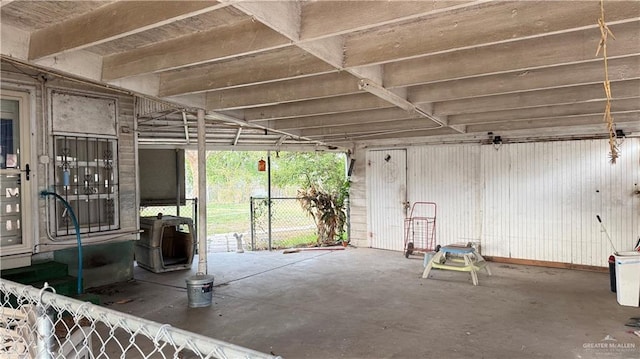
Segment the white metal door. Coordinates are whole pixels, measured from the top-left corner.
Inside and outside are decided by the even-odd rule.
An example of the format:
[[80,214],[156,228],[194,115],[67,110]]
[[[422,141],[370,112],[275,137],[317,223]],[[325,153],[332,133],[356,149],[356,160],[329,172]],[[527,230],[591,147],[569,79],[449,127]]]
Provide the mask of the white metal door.
[[30,197],[30,185],[33,175],[30,160],[30,125],[30,119],[28,115],[27,94],[8,91],[2,91],[0,107],[0,233],[0,251],[5,255],[30,252],[30,242],[24,234],[32,226],[28,223],[30,219],[26,214],[30,207],[28,202]]
[[374,248],[402,251],[404,246],[404,220],[406,212],[406,185],[407,181],[406,174],[406,165],[407,159],[406,150],[373,150],[368,152],[367,169],[368,187],[369,229],[370,246]]

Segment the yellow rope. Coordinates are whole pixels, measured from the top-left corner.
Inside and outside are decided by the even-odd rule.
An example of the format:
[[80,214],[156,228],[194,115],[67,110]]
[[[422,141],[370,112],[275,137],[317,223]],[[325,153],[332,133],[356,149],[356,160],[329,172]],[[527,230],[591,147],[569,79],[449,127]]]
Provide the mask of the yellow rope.
[[601,49],[603,54],[605,74],[604,88],[606,96],[606,103],[604,115],[604,120],[607,125],[607,128],[609,133],[610,159],[612,163],[615,163],[620,154],[616,140],[616,135],[614,119],[611,114],[611,101],[612,97],[608,71],[607,43],[608,35],[615,39],[615,37],[607,25],[606,26],[604,11],[604,0],[600,0],[601,16],[598,20],[598,24],[601,32],[601,38],[595,55],[598,56]]

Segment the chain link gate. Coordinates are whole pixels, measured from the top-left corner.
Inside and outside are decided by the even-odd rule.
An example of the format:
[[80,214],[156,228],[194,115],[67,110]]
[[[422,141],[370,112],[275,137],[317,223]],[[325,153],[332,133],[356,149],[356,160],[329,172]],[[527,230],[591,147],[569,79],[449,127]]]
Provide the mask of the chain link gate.
[[[316,243],[317,239],[317,228],[313,218],[303,209],[297,198],[293,197],[283,197],[271,198],[271,213],[269,213],[269,203],[267,198],[263,197],[250,197],[251,224],[251,249],[256,250],[273,249],[293,247],[299,245]],[[271,244],[269,241],[269,227],[271,230]]]

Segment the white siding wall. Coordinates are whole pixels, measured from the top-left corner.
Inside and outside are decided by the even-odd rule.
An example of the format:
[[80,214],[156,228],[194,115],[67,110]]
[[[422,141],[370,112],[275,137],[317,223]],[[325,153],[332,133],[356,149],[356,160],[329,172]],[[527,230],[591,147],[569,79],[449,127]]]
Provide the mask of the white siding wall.
[[[607,153],[608,146],[607,141],[595,140],[535,143],[504,145],[496,152],[491,146],[484,146],[482,152],[485,183],[485,206],[483,252],[488,255],[598,266],[605,266],[608,257],[613,251],[596,218],[597,213],[601,216],[618,250],[630,250],[640,234],[640,198],[632,192],[640,177],[640,139],[628,139],[622,143],[623,155],[615,165],[610,164]],[[507,176],[492,173],[491,168],[500,168]]]
[[[419,201],[432,201],[438,203],[437,243],[442,244],[480,239],[484,255],[598,266],[606,266],[608,257],[613,251],[596,218],[597,213],[601,216],[618,250],[630,250],[640,234],[640,196],[633,192],[640,189],[640,139],[625,139],[621,146],[622,156],[615,165],[610,164],[608,156],[608,144],[606,140],[592,140],[505,144],[496,149],[493,145],[458,145],[409,147],[407,155],[408,200],[412,203]],[[372,193],[380,189],[370,188],[365,192]],[[377,183],[368,178],[367,182],[370,186]]]
[[409,201],[412,205],[416,202],[435,202],[437,206],[436,231],[436,243],[441,244],[448,244],[461,241],[479,240],[481,233],[481,214],[478,210],[481,199],[480,152],[480,146],[447,145],[441,146],[414,147],[409,149],[408,184]]

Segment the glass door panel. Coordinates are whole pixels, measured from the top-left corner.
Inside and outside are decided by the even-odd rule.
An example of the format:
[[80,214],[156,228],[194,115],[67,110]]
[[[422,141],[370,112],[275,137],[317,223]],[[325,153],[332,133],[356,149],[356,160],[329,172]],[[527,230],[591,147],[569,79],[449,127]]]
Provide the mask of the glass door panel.
[[16,100],[2,99],[0,105],[0,203],[0,248],[23,244],[21,225],[22,219],[22,206],[23,192],[22,188],[21,155],[20,101]]

